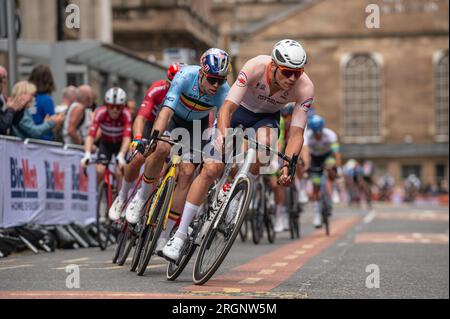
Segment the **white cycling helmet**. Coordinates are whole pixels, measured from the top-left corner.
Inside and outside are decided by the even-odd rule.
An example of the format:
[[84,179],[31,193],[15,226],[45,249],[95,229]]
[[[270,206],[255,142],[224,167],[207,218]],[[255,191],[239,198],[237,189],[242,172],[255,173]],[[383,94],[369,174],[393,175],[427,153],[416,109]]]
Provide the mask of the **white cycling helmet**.
[[105,94],[105,103],[115,105],[125,105],[127,101],[127,96],[125,91],[119,87],[112,87],[112,88],[108,90]]
[[297,41],[289,39],[285,39],[276,43],[272,51],[272,57],[276,64],[280,66],[286,67],[292,69],[299,69],[304,67],[307,62],[307,56],[305,51],[301,45]]

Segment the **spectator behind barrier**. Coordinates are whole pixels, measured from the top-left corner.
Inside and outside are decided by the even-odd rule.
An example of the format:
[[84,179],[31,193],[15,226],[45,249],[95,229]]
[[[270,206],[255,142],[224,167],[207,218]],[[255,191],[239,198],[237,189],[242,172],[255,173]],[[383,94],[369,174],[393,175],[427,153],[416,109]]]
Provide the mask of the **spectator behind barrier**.
[[[62,124],[64,117],[64,112],[57,115],[49,116],[45,116],[43,124],[37,125],[34,123],[30,109],[34,104],[34,99],[31,99],[25,106],[25,107],[21,112],[17,112],[14,117],[12,129],[13,134],[23,139],[28,138],[38,138],[47,133],[56,125]],[[23,95],[29,95],[34,96],[36,93],[36,87],[32,83],[25,81],[21,81],[14,86],[12,92],[12,100]]]
[[[56,114],[60,113],[64,113],[67,114],[68,109],[75,101],[76,103],[77,95],[77,88],[74,86],[67,86],[63,91],[61,102],[62,103],[57,106],[56,105],[55,112]],[[63,142],[63,129],[61,126],[61,128],[55,131],[54,132],[54,140],[59,142]],[[66,118],[67,120],[67,115]]]
[[[45,65],[37,65],[32,71],[29,77],[29,82],[33,83],[37,87],[37,91],[34,108],[30,109],[34,122],[39,125],[43,123],[47,115],[51,116],[55,114],[55,106],[51,94],[55,90],[55,86],[50,68]],[[49,141],[53,140],[53,133],[50,129],[50,131],[46,131],[46,133],[39,137],[40,139],[49,140]]]
[[83,145],[88,132],[91,120],[92,114],[91,108],[94,100],[94,95],[92,89],[89,85],[81,85],[77,91],[77,101],[71,104],[67,112],[66,119],[63,126],[63,138],[65,144],[74,144]]
[[60,105],[56,106],[55,110],[55,114],[56,113],[66,112],[71,105],[77,100],[77,88],[74,86],[67,86],[63,91],[61,103]]
[[33,97],[29,94],[21,95],[15,98],[11,99],[7,98],[3,91],[4,85],[6,82],[7,77],[7,73],[6,69],[0,66],[0,135],[4,135],[7,134],[11,127],[16,113],[22,111],[24,106],[30,102]]

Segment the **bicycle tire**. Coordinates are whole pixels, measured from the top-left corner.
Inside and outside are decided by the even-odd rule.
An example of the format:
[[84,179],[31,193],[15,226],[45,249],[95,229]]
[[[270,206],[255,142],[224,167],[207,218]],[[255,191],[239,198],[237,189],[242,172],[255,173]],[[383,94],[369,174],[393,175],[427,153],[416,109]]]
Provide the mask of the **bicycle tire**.
[[[208,281],[214,274],[220,266],[231,248],[239,232],[249,207],[251,194],[252,193],[251,182],[249,179],[242,179],[236,183],[236,187],[234,187],[233,192],[225,204],[224,211],[227,212],[229,211],[228,207],[232,201],[232,200],[241,190],[240,185],[243,184],[244,194],[245,198],[240,212],[237,212],[239,216],[238,220],[230,235],[228,240],[224,247],[210,267],[205,272],[201,272],[203,259],[205,255],[206,250],[209,250],[212,241],[217,234],[217,230],[212,227],[220,214],[217,214],[214,218],[202,242],[194,264],[193,275],[193,282],[197,285],[202,285]],[[222,219],[226,217],[226,214],[221,214]]]
[[[103,181],[99,184],[98,200],[97,198],[96,213],[97,240],[100,248],[103,252],[107,247],[109,238],[108,225],[106,227],[106,234],[104,231],[104,226],[101,221],[101,217],[105,215],[101,213],[102,207],[102,201],[106,200],[106,205],[103,206],[109,209],[108,204],[108,197],[107,184]],[[106,218],[108,218],[108,212],[106,211]]]
[[270,194],[270,190],[266,190],[266,203],[264,215],[264,220],[266,228],[268,240],[271,244],[275,242],[276,234],[274,230],[273,222],[271,216],[272,214],[273,216],[274,208],[275,207],[271,206],[267,207],[267,203],[269,203]]
[[[207,214],[209,209],[209,205],[202,205],[203,212],[199,214],[201,217],[197,217],[197,222],[191,223],[193,229],[192,233],[188,238],[188,243],[187,241],[188,248],[187,252],[182,258],[178,265],[174,262],[170,261],[166,269],[166,276],[167,280],[172,281],[176,280],[179,276],[182,273],[192,257],[198,245],[196,243],[197,237],[200,233],[202,229],[204,224],[204,220],[202,215]],[[174,230],[171,232],[175,233]],[[182,249],[182,254],[184,251]]]
[[122,226],[120,230],[120,232],[117,238],[117,241],[115,250],[112,262],[114,264],[118,263],[118,260],[121,259],[126,243],[126,235],[128,231],[128,225],[126,221],[122,221]]
[[[252,214],[250,214],[250,219],[252,234],[252,238],[253,242],[255,245],[259,244],[263,236],[264,212],[264,203],[263,198],[262,189],[261,185],[258,184],[256,191],[259,192],[259,199],[260,199],[259,203],[257,203],[256,207],[257,208],[252,210]],[[252,197],[256,199],[257,193]],[[262,208],[263,212],[260,212]]]
[[173,281],[177,279],[181,273],[182,273],[189,262],[195,251],[197,247],[194,242],[190,242],[189,245],[191,245],[187,254],[185,254],[178,265],[177,265],[173,262],[169,262],[166,271],[166,276],[169,281]]
[[120,266],[124,265],[131,251],[131,250],[135,245],[137,237],[135,234],[134,235],[130,229],[126,235],[126,243],[125,248],[122,255],[119,255],[119,258],[117,264]]
[[161,233],[166,213],[168,213],[169,204],[170,204],[174,189],[175,185],[175,180],[173,177],[169,177],[163,187],[164,187],[155,205],[155,211],[152,217],[155,216],[158,218],[156,228],[152,228],[152,223],[149,225],[151,228],[147,234],[145,244],[143,250],[143,254],[140,258],[137,269],[137,273],[140,277],[144,274],[153,253],[156,247],[157,241]]
[[244,221],[242,224],[239,232],[240,236],[242,242],[246,242],[248,237],[248,221],[246,217]]

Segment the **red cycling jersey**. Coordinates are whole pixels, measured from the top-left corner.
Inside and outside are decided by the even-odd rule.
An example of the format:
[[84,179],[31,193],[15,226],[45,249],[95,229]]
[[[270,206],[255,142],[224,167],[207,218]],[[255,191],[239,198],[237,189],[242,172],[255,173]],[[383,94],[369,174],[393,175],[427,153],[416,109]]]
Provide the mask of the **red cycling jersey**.
[[128,108],[124,108],[118,119],[114,120],[110,117],[106,106],[101,106],[96,110],[94,115],[94,119],[89,131],[89,136],[95,138],[99,127],[101,128],[101,139],[106,143],[120,143],[124,137],[131,137],[132,116]]
[[155,121],[159,108],[159,107],[163,102],[168,91],[170,87],[169,81],[164,80],[159,80],[152,84],[148,90],[142,103],[137,114],[143,117],[148,121],[152,123]]

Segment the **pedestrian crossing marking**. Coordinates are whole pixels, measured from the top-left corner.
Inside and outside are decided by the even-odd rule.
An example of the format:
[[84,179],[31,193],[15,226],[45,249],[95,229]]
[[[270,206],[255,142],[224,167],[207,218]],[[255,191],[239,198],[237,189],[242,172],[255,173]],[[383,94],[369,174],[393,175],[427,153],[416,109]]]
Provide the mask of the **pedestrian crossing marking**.
[[62,261],[61,263],[73,263],[85,261],[89,260],[89,258],[87,257],[82,257],[84,258],[80,258],[67,260]]
[[264,278],[247,278],[243,280],[238,282],[240,284],[253,284],[258,282],[262,280]]
[[274,267],[284,267],[288,265],[288,263],[286,262],[278,262],[271,265]]
[[257,272],[257,275],[269,275],[274,273],[276,271],[273,269],[265,269],[261,270],[258,274]]
[[284,259],[289,260],[293,260],[299,257],[296,255],[287,255],[289,256],[285,256]]

